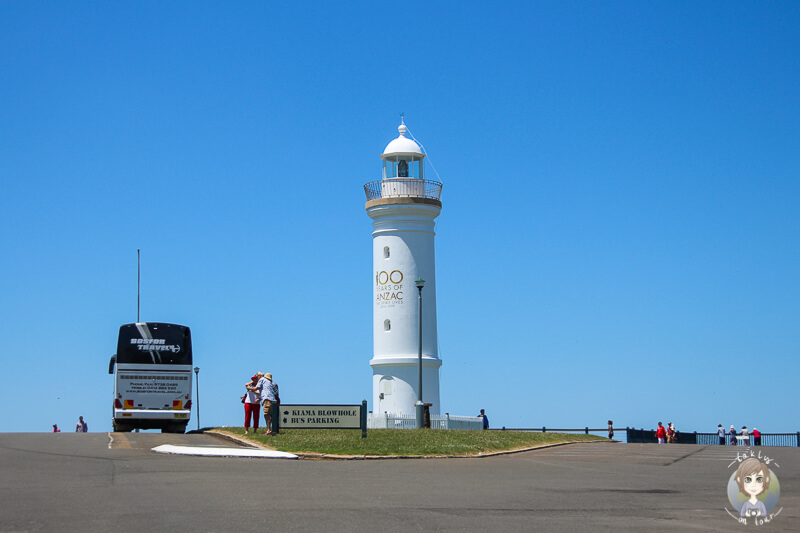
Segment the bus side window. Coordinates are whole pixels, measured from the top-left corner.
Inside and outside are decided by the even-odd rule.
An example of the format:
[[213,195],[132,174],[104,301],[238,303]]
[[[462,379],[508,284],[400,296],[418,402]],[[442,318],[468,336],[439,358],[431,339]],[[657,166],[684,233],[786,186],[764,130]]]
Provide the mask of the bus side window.
[[113,374],[114,372],[114,368],[116,360],[116,354],[114,355],[112,355],[109,365],[109,374]]

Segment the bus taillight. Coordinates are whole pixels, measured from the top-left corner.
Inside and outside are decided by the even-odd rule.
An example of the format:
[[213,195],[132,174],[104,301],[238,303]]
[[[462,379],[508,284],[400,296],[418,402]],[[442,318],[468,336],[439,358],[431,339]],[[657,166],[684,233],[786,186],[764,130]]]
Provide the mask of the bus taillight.
[[115,399],[114,404],[115,408],[120,409],[122,408],[122,404],[120,400],[121,399]]
[[191,408],[192,403],[191,400],[188,400],[185,404],[184,409],[188,410],[192,409]]

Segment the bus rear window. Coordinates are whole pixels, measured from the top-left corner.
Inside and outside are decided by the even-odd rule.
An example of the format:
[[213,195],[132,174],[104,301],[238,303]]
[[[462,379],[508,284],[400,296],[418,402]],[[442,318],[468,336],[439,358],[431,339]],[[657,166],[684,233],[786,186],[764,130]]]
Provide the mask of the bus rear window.
[[138,324],[121,325],[117,349],[117,363],[142,364],[179,364],[192,365],[192,360],[191,336],[189,327],[171,324],[157,323],[138,323]]

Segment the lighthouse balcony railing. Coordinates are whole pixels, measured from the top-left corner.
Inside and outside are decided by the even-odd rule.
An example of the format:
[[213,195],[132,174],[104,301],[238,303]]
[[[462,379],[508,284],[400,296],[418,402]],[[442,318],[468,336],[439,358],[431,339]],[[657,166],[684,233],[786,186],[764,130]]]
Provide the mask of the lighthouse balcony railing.
[[[368,416],[367,425],[369,429],[414,429],[416,426],[416,414],[402,414],[388,413],[376,414],[370,413]],[[483,419],[479,417],[451,415],[447,413],[444,415],[431,415],[431,429],[472,430],[483,430]]]
[[413,178],[388,178],[383,180],[371,182],[364,185],[364,188],[368,201],[386,198],[400,198],[404,197],[415,198],[425,198],[429,199],[440,200],[442,188],[442,183],[430,180],[417,179]]

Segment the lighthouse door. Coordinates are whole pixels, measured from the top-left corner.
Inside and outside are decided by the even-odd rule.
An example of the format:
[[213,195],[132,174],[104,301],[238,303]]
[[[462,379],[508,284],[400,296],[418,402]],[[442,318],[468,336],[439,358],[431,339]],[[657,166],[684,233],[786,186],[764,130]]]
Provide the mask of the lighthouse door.
[[383,376],[380,381],[380,385],[379,389],[380,393],[380,402],[379,413],[381,414],[385,412],[392,413],[396,412],[394,388],[394,379],[390,376]]

